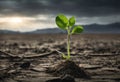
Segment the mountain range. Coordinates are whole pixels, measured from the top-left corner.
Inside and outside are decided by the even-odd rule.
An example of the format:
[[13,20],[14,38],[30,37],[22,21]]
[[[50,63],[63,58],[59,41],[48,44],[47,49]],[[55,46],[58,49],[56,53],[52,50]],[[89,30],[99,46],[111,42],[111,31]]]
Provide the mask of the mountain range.
[[[113,24],[102,25],[98,24],[84,25],[83,24],[84,29],[84,33],[120,33],[120,23],[111,23]],[[22,34],[20,33],[29,34],[44,34],[51,33],[49,34],[53,33],[51,34],[56,33],[65,33],[67,32],[58,28],[47,28],[45,29],[38,29],[34,31],[28,32],[21,32],[17,31],[5,30],[0,30],[0,34]]]

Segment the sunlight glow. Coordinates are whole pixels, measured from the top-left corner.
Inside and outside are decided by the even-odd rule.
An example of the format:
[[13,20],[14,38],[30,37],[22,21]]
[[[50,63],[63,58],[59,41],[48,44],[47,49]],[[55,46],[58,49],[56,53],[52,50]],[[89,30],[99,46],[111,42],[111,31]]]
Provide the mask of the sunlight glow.
[[39,29],[53,28],[56,27],[56,23],[55,25],[53,16],[42,15],[38,15],[33,17],[25,16],[15,16],[1,17],[0,20],[0,29],[4,29],[16,31],[26,32],[29,31],[33,31]]
[[16,24],[22,23],[23,21],[23,19],[18,17],[14,17],[10,18],[10,19],[9,23]]

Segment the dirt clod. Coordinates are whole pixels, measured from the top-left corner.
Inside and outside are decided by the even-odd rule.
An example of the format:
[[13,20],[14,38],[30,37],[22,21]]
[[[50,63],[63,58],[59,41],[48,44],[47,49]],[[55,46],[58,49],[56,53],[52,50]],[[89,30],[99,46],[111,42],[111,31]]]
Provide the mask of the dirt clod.
[[22,68],[25,69],[29,68],[31,63],[28,61],[26,62],[25,62],[19,66]]
[[66,76],[62,77],[61,82],[75,82],[75,78],[70,75],[64,75]]
[[45,81],[48,82],[61,82],[61,79],[59,78],[55,78],[57,79],[52,79]]
[[56,76],[63,76],[67,74],[72,76],[76,78],[83,78],[90,79],[90,76],[88,75],[88,71],[87,73],[83,68],[81,68],[72,61],[66,61],[62,62],[59,64],[51,68],[47,69],[47,71],[45,72],[50,73]]
[[47,82],[75,82],[75,78],[70,75],[67,75],[63,76],[64,77],[53,79],[45,81]]

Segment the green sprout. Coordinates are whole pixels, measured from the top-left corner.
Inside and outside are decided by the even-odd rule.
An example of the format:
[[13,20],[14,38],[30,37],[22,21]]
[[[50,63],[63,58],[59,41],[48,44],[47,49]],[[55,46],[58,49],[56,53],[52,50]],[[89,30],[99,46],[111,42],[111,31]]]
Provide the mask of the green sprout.
[[61,14],[59,14],[56,18],[55,20],[57,25],[59,28],[67,31],[67,55],[63,54],[65,53],[60,52],[62,55],[62,57],[68,60],[71,58],[70,53],[70,39],[71,35],[76,34],[83,32],[83,27],[80,25],[75,25],[75,23],[76,21],[74,16],[72,16],[68,21],[68,19],[65,15]]

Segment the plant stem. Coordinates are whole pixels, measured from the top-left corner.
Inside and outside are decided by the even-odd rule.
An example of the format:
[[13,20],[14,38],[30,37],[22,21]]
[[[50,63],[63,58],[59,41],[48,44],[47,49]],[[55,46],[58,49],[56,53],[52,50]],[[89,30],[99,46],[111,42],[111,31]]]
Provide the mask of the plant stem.
[[67,58],[69,61],[70,57],[70,28],[68,27],[67,33],[68,31],[67,38],[67,51],[68,55]]

